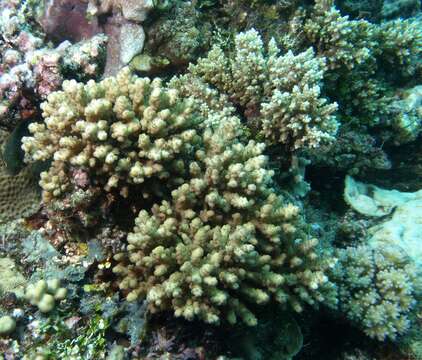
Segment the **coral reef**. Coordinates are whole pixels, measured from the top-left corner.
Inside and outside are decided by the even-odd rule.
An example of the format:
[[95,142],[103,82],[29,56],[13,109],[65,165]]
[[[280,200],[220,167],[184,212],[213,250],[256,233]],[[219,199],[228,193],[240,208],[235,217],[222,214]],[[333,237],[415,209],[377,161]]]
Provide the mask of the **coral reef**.
[[90,186],[98,187],[101,194],[113,191],[123,197],[129,197],[129,185],[138,185],[139,195],[145,199],[171,188],[171,184],[180,184],[185,167],[184,160],[195,147],[198,137],[195,127],[202,121],[200,117],[194,115],[189,101],[180,98],[176,90],[163,88],[160,79],[137,78],[126,68],[120,72],[116,78],[107,78],[98,83],[92,81],[84,85],[75,81],[64,81],[63,91],[51,94],[42,106],[45,122],[30,124],[29,129],[33,136],[23,138],[22,142],[28,161],[52,160],[49,171],[41,173],[40,185],[43,189],[43,201],[47,203],[71,193],[82,193],[82,203],[84,200],[83,193],[89,191]]
[[78,71],[80,79],[85,80],[96,77],[102,70],[101,64],[104,60],[106,38],[102,35],[88,39],[79,44],[73,46],[68,42],[64,42],[54,48],[45,44],[43,34],[39,32],[35,35],[27,30],[25,19],[20,16],[19,8],[8,7],[0,2],[1,15],[0,22],[1,35],[0,40],[1,61],[0,70],[0,125],[9,129],[13,128],[19,121],[32,119],[39,115],[39,102],[46,98],[49,93],[58,90],[66,75],[74,75],[68,71]]
[[[189,67],[191,74],[214,86],[237,106],[242,107],[242,115],[246,116],[249,126],[257,131],[258,135],[264,138],[268,144],[279,144],[292,151],[298,149],[306,147],[318,147],[321,143],[332,140],[338,125],[333,113],[337,108],[336,103],[328,103],[321,93],[321,84],[326,62],[322,59],[317,59],[311,49],[295,56],[291,51],[284,55],[279,55],[279,50],[273,39],[268,45],[268,51],[266,55],[262,40],[257,31],[252,30],[236,35],[234,54],[228,57],[220,46],[214,46],[206,58],[200,59],[197,64]],[[182,82],[187,82],[183,87],[186,95],[194,95],[188,91],[195,87],[190,82],[196,81],[188,76],[178,80]]]
[[280,40],[283,47],[296,53],[312,47],[317,58],[324,57],[328,67],[323,80],[325,96],[338,104],[337,119],[339,126],[336,138],[331,147],[323,146],[318,152],[312,151],[307,152],[311,165],[321,169],[329,169],[334,173],[344,173],[366,175],[373,169],[388,170],[391,166],[390,157],[396,149],[390,147],[415,140],[419,131],[419,121],[415,110],[404,100],[413,87],[418,84],[420,69],[421,33],[420,19],[416,18],[386,21],[379,24],[361,19],[351,19],[347,16],[343,16],[333,5],[333,1],[317,1],[313,7],[305,7],[297,9],[288,21],[285,34]]
[[209,359],[399,359],[420,357],[421,238],[421,56],[422,42],[420,2],[409,0],[250,0],[142,0],[0,0],[0,128],[7,130],[1,135],[0,205],[0,358],[11,359]]
[[121,263],[112,270],[123,277],[119,288],[129,291],[127,300],[135,300],[146,295],[150,311],[173,310],[176,316],[182,316],[190,320],[197,317],[209,323],[216,323],[225,320],[233,324],[240,320],[249,325],[256,325],[256,319],[249,304],[265,304],[272,298],[281,303],[288,303],[296,311],[302,311],[304,304],[316,305],[319,301],[330,306],[335,304],[335,291],[324,274],[325,268],[330,266],[330,258],[317,253],[317,239],[308,239],[301,231],[297,207],[271,192],[271,180],[272,172],[265,169],[267,159],[262,155],[263,145],[252,142],[243,145],[239,140],[240,123],[232,117],[213,130],[207,128],[204,133],[204,149],[197,151],[195,160],[189,166],[191,180],[172,191],[172,199],[153,206],[151,214],[144,210],[139,213],[134,230],[128,237],[128,254],[122,253],[115,255],[115,259]]

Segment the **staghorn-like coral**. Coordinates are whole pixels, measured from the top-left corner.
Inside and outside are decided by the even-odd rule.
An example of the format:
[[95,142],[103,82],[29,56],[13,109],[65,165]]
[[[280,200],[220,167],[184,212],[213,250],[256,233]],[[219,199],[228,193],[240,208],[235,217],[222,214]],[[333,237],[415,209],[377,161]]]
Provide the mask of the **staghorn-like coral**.
[[189,180],[172,191],[171,199],[154,205],[151,211],[144,210],[139,213],[134,230],[128,237],[127,251],[114,255],[119,264],[112,270],[121,277],[120,288],[127,292],[128,301],[146,297],[151,312],[167,310],[174,311],[175,315],[191,320],[197,318],[209,323],[227,322],[233,324],[240,321],[252,327],[258,323],[252,307],[274,301],[289,305],[296,311],[302,311],[305,304],[335,305],[335,290],[324,273],[331,264],[331,258],[318,252],[317,239],[307,237],[303,230],[298,208],[282,196],[275,193],[271,186],[273,172],[267,169],[267,158],[263,155],[264,145],[253,141],[246,143],[240,141],[242,128],[238,119],[232,116],[219,125],[205,129],[203,136],[204,146],[196,152],[194,161],[189,164]]
[[329,167],[334,172],[344,171],[364,174],[373,167],[380,169],[387,169],[391,166],[389,159],[391,147],[415,140],[419,132],[419,119],[402,98],[401,93],[417,85],[420,80],[421,28],[419,19],[387,21],[380,24],[372,23],[366,20],[354,20],[342,15],[335,7],[333,0],[317,0],[314,6],[298,8],[288,22],[284,34],[280,42],[286,50],[291,50],[296,54],[311,47],[314,51],[316,58],[323,57],[328,67],[323,80],[325,94],[330,101],[335,101],[338,105],[337,118],[340,125],[335,140],[330,148],[323,146],[316,152],[311,150],[307,152],[312,164],[324,168]]
[[[259,33],[253,29],[246,32],[238,34],[235,39],[235,48],[233,54],[226,54],[221,46],[216,45],[212,48],[207,57],[199,60],[197,64],[189,67],[190,75],[172,81],[185,83],[183,87],[185,95],[194,95],[195,91],[190,89],[197,89],[195,78],[199,78],[218,89],[221,93],[226,95],[233,104],[241,108],[243,114],[247,119],[250,127],[266,140],[267,144],[281,144],[291,151],[306,147],[315,148],[322,143],[332,141],[338,126],[334,113],[338,106],[334,103],[330,103],[323,97],[321,89],[325,68],[325,59],[314,57],[314,52],[310,49],[297,55],[291,52],[281,55],[279,50],[274,40],[269,41],[267,52]],[[207,96],[211,95],[213,90],[209,90]]]
[[180,184],[185,170],[184,156],[188,157],[199,137],[195,128],[203,119],[194,114],[190,101],[181,99],[176,90],[163,88],[160,79],[137,78],[126,67],[115,78],[109,77],[98,83],[91,81],[84,85],[75,81],[64,81],[63,90],[49,95],[48,101],[41,105],[45,119],[44,123],[32,123],[29,128],[33,137],[24,137],[22,141],[27,161],[52,160],[49,171],[41,173],[40,185],[43,189],[43,200],[47,203],[79,188],[86,188],[90,182],[99,188],[103,193],[115,191],[124,197],[128,196],[128,186],[141,184],[150,179],[155,179],[146,186],[141,187],[140,192],[144,198],[161,191],[172,184]]
[[326,57],[329,69],[335,69],[345,65],[349,70],[359,64],[364,64],[372,60],[374,50],[376,43],[375,39],[376,29],[370,22],[363,20],[349,20],[348,16],[341,16],[340,12],[332,5],[333,1],[321,0],[317,0],[312,11],[312,15],[304,21],[303,32],[306,42],[310,42],[314,47],[318,55]]
[[340,307],[351,321],[363,329],[366,334],[381,341],[387,338],[394,340],[408,330],[411,322],[411,317],[420,295],[420,283],[418,279],[418,270],[413,262],[399,248],[391,246],[376,246],[363,245],[355,247],[349,247],[338,251],[339,264],[334,279],[339,288],[339,301]]
[[398,20],[388,21],[381,24],[379,30],[379,37],[378,41],[383,61],[387,62],[392,69],[397,69],[405,76],[421,76],[422,68],[420,62],[420,58],[422,54],[422,28],[420,20],[410,19],[404,20],[399,18]]

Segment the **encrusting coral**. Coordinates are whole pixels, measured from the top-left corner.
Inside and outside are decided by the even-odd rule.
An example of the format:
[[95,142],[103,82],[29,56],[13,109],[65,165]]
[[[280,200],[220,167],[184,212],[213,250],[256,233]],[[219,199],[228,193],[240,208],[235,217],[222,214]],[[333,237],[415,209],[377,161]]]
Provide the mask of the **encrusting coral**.
[[197,64],[189,67],[190,75],[173,80],[174,83],[181,82],[185,91],[185,95],[192,95],[191,89],[196,77],[215,87],[235,105],[241,108],[248,121],[248,125],[262,136],[268,144],[281,144],[291,151],[307,147],[316,148],[322,143],[332,141],[338,126],[334,113],[338,106],[334,103],[330,103],[323,97],[321,89],[325,68],[325,59],[316,57],[311,48],[297,55],[291,52],[281,55],[279,50],[274,40],[269,41],[267,52],[259,33],[253,29],[246,32],[238,34],[235,39],[235,48],[233,54],[226,54],[221,46],[216,45],[212,48],[207,57],[199,60]]
[[17,174],[11,174],[7,166],[4,151],[4,144],[10,135],[4,131],[0,131],[0,210],[0,223],[2,223],[30,215],[34,213],[39,209],[40,201],[40,196],[36,181],[36,177],[32,168],[28,166],[22,169]]
[[128,301],[146,297],[150,311],[174,310],[175,315],[190,319],[199,318],[210,324],[225,321],[233,324],[240,320],[250,326],[257,325],[252,306],[265,304],[271,301],[290,304],[295,311],[301,311],[305,304],[315,305],[320,302],[329,305],[335,305],[335,291],[325,274],[326,268],[331,265],[331,259],[318,253],[316,239],[309,239],[303,232],[298,208],[273,192],[271,185],[272,171],[266,169],[267,159],[263,154],[264,145],[251,141],[245,144],[238,140],[242,128],[237,118],[230,118],[215,128],[207,128],[203,134],[204,148],[197,151],[189,167],[190,179],[172,192],[171,200],[154,205],[151,212],[140,211],[134,230],[128,237],[127,253],[116,254],[115,259],[120,262],[113,271],[123,278],[119,287],[128,292]]

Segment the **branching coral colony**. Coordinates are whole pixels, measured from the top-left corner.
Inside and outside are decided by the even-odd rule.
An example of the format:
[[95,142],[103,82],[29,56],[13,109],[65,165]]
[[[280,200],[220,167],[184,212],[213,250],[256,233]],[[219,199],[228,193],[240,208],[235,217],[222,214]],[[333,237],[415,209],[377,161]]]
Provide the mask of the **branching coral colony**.
[[326,67],[324,58],[316,58],[314,52],[311,48],[295,56],[291,51],[282,56],[274,40],[270,40],[267,53],[259,33],[253,29],[236,36],[234,53],[231,57],[226,55],[220,46],[214,46],[206,58],[200,59],[197,64],[190,67],[190,74],[172,81],[182,87],[184,95],[195,95],[196,87],[191,84],[199,79],[215,87],[232,101],[234,105],[240,106],[248,121],[249,126],[265,139],[268,144],[277,144],[285,146],[291,151],[307,147],[314,148],[325,142],[333,141],[338,125],[334,113],[338,106],[334,103],[330,103],[322,96],[321,91],[322,80]]
[[71,176],[75,171],[84,170],[92,181],[102,185],[106,193],[116,188],[126,197],[128,184],[137,184],[138,193],[131,196],[156,197],[158,201],[151,210],[140,211],[134,232],[129,235],[127,252],[114,255],[119,264],[113,271],[122,277],[121,289],[130,290],[127,298],[134,300],[141,296],[147,296],[152,311],[174,309],[175,314],[190,319],[197,317],[213,324],[223,318],[234,323],[238,317],[251,326],[257,321],[247,306],[247,302],[263,304],[273,298],[283,303],[288,302],[299,312],[305,303],[325,302],[334,304],[333,288],[324,272],[331,259],[321,260],[316,251],[317,240],[307,238],[301,229],[299,208],[272,192],[271,183],[272,171],[266,168],[267,158],[263,155],[264,145],[251,140],[246,141],[242,125],[236,117],[222,114],[217,123],[215,115],[206,118],[194,109],[192,101],[181,99],[175,88],[163,88],[160,81],[135,77],[126,68],[115,78],[108,78],[99,83],[89,82],[85,85],[65,81],[62,91],[50,95],[43,107],[45,124],[31,124],[30,131],[35,135],[23,139],[23,146],[29,160],[52,160],[49,171],[41,174],[44,203],[60,199],[64,192],[74,191]]
[[[150,312],[170,311],[188,320],[199,319],[212,324],[241,322],[252,326],[257,324],[257,305],[279,302],[300,313],[306,305],[337,307],[337,299],[341,300],[340,310],[372,337],[393,339],[407,330],[418,294],[415,277],[408,273],[414,268],[404,256],[365,246],[337,251],[338,267],[332,272],[336,260],[309,235],[298,201],[276,187],[265,151],[270,145],[287,157],[299,152],[311,154],[325,148],[326,153],[318,161],[326,164],[342,160],[351,147],[358,157],[369,147],[346,135],[352,131],[372,139],[366,128],[380,125],[398,129],[403,113],[391,113],[389,105],[400,100],[393,93],[394,86],[380,70],[382,61],[397,68],[403,81],[420,73],[421,32],[412,21],[375,25],[364,20],[348,20],[325,0],[310,8],[298,10],[291,20],[279,46],[271,39],[266,46],[258,32],[253,29],[236,35],[233,50],[216,45],[184,75],[175,77],[166,84],[161,80],[137,77],[126,67],[114,77],[84,84],[72,80],[64,82],[62,90],[50,94],[41,106],[44,122],[30,124],[31,135],[22,139],[27,162],[50,161],[49,169],[40,175],[44,204],[51,208],[76,194],[82,203],[92,196],[105,200],[110,193],[116,198],[136,202],[139,212],[123,250],[113,254],[120,289],[129,301],[147,300]],[[415,138],[420,128],[414,125],[414,134],[404,134],[399,143]]]

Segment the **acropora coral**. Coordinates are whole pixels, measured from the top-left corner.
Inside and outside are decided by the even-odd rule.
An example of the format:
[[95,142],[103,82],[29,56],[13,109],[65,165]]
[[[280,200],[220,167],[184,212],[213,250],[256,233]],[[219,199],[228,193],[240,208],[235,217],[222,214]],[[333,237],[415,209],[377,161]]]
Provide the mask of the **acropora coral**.
[[[293,151],[305,147],[317,148],[321,143],[332,141],[339,125],[333,113],[338,109],[336,103],[329,103],[321,94],[322,82],[326,66],[324,58],[316,58],[312,48],[295,56],[291,51],[282,56],[274,40],[271,40],[266,51],[262,40],[258,32],[253,29],[236,36],[234,53],[226,55],[221,47],[217,45],[213,47],[206,58],[200,59],[196,65],[191,65],[189,70],[193,77],[197,77],[215,87],[237,106],[242,109],[242,113],[247,119],[249,126],[257,131],[258,135],[263,137],[268,144],[279,144]],[[193,95],[190,82],[194,81],[188,76],[178,80],[187,83],[184,85],[185,95]]]
[[[89,82],[85,85],[74,82],[64,82],[62,91],[51,94],[43,106],[45,120],[44,124],[32,123],[29,128],[33,136],[23,138],[23,147],[29,160],[52,160],[49,170],[40,176],[44,202],[48,203],[87,185],[82,182],[87,178],[104,192],[119,191],[122,197],[129,196],[130,186],[137,185],[138,194],[145,198],[171,199],[157,202],[149,214],[147,209],[140,212],[134,234],[129,236],[128,262],[113,269],[124,279],[120,287],[133,290],[127,297],[134,300],[141,295],[149,297],[151,310],[164,310],[173,308],[176,314],[191,319],[197,316],[208,322],[219,322],[220,308],[231,323],[238,317],[252,326],[256,321],[251,311],[236,297],[232,300],[227,289],[237,289],[248,300],[259,304],[268,302],[271,296],[283,303],[289,303],[297,311],[301,311],[304,303],[330,302],[332,288],[323,270],[331,262],[326,259],[319,260],[315,248],[318,241],[307,237],[294,225],[299,209],[271,192],[272,171],[266,169],[266,158],[262,153],[265,145],[251,141],[244,143],[244,129],[236,117],[222,115],[217,123],[214,115],[206,118],[195,112],[192,100],[180,98],[176,89],[163,87],[160,80],[135,77],[125,68],[116,78],[108,78],[99,83]],[[191,299],[189,292],[191,275],[182,276],[179,272],[195,273],[203,268],[195,295]],[[163,279],[170,277],[167,293],[159,286],[146,289],[144,284],[151,284],[159,273]],[[162,263],[157,259],[172,254],[171,248],[180,248],[171,259]],[[156,237],[144,242],[145,233],[158,232]],[[186,248],[179,241],[187,241],[191,236],[193,244]],[[238,244],[243,243],[244,250],[236,255]],[[234,252],[223,255],[229,243]],[[147,261],[152,252],[158,261]],[[123,254],[118,254],[115,259],[127,259]],[[193,262],[190,270],[187,261],[191,257]],[[207,278],[203,290],[201,277]],[[215,243],[205,247],[212,237]],[[256,271],[255,279],[247,274]],[[258,287],[265,278],[264,289]],[[240,267],[231,273],[230,268]]]
[[33,123],[28,127],[33,137],[24,137],[22,146],[26,153],[28,161],[53,159],[48,172],[41,173],[40,185],[43,189],[43,200],[47,203],[79,188],[84,190],[91,184],[98,186],[105,192],[115,191],[124,197],[129,196],[129,185],[140,185],[141,197],[147,198],[174,184],[179,184],[185,167],[184,158],[193,150],[198,138],[196,128],[202,119],[195,115],[189,100],[180,98],[176,89],[165,89],[159,79],[152,80],[135,76],[126,68],[120,72],[116,78],[107,78],[98,83],[91,81],[84,85],[75,81],[64,81],[63,90],[50,95],[47,102],[41,105],[45,119],[44,123]]

